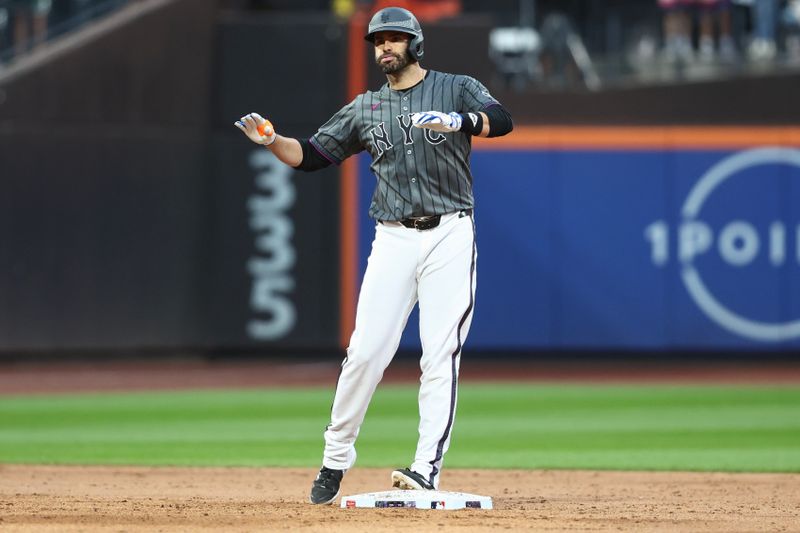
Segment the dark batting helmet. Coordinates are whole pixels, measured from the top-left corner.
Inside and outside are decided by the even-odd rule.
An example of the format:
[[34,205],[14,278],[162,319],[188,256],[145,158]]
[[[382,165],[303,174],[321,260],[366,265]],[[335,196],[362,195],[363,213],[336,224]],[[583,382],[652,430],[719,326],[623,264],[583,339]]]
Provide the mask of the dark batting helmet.
[[412,36],[408,49],[409,53],[413,59],[418,60],[422,59],[424,52],[424,39],[420,25],[414,14],[405,9],[397,7],[387,7],[377,12],[372,18],[369,23],[368,32],[365,38],[367,41],[374,42],[374,34],[381,31],[396,31],[406,33]]

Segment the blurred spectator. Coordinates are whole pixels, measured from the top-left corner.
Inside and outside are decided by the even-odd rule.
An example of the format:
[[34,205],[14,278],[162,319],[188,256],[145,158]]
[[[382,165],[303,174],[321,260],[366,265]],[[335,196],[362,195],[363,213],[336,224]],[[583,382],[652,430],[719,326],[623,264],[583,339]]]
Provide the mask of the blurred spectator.
[[539,68],[537,74],[542,85],[555,89],[584,87],[593,90],[600,89],[601,81],[595,70],[593,63],[581,37],[568,16],[557,12],[553,12],[546,15],[541,25],[541,45],[538,50],[539,56]]
[[580,72],[575,63],[569,47],[570,35],[574,34],[574,30],[570,21],[567,16],[560,13],[552,13],[546,16],[542,24],[541,33],[542,44],[540,57],[542,78],[545,84],[551,88],[562,89],[568,87],[573,87],[581,85]]
[[664,37],[665,41],[664,50],[665,60],[669,63],[691,63],[694,57],[691,34],[692,30],[691,7],[693,0],[659,0],[659,5],[665,12],[663,18]]
[[510,86],[518,90],[522,90],[540,74],[538,56],[541,46],[541,40],[539,34],[531,27],[517,26],[515,27],[497,27],[492,29],[489,36],[489,55],[495,65],[497,75],[504,86]]
[[128,3],[143,0],[0,0],[0,60],[4,57],[13,57],[34,48],[48,40],[75,29],[80,26]]
[[701,61],[711,62],[718,58],[715,52],[715,18],[718,26],[718,57],[722,62],[729,63],[735,62],[737,58],[737,53],[732,33],[730,0],[696,0],[700,13],[699,57]]
[[[698,15],[699,23],[698,58],[704,62],[711,62],[717,59],[732,64],[737,58],[737,53],[733,38],[729,0],[657,0],[664,11],[665,59],[671,63],[691,63],[695,56],[692,42],[693,16]],[[719,35],[715,41],[715,33]]]
[[52,4],[52,0],[11,0],[13,26],[14,54],[19,54],[44,42],[47,36],[47,23]]
[[759,62],[770,61],[776,56],[776,28],[778,20],[777,16],[778,6],[778,0],[753,0],[751,7],[754,23],[754,28],[753,37],[748,48],[748,55],[751,60]]
[[347,19],[355,12],[356,8],[356,0],[332,0],[331,9],[335,16],[341,19]]
[[10,13],[6,2],[0,0],[0,66],[2,63],[4,54],[10,21]]
[[788,62],[795,64],[800,64],[800,0],[790,0],[784,10],[781,18],[786,31],[786,52]]

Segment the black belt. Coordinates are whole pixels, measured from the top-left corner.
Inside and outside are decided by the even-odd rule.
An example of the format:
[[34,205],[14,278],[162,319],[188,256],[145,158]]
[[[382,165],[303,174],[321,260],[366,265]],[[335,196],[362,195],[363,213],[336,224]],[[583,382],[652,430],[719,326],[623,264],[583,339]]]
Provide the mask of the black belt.
[[[442,214],[424,217],[403,219],[399,221],[403,226],[420,231],[430,230],[438,226],[440,223]],[[464,209],[459,212],[459,218],[466,216],[470,216],[472,213],[472,209]]]

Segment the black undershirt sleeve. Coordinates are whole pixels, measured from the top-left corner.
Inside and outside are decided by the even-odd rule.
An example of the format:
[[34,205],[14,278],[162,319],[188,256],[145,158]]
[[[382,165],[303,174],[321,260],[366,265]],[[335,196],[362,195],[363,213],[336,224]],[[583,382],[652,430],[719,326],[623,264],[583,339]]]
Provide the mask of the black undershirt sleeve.
[[308,139],[297,139],[301,146],[303,154],[303,158],[301,162],[295,169],[308,172],[318,170],[330,166],[331,162],[320,154],[318,150],[313,147]]
[[501,105],[494,105],[482,111],[489,118],[490,130],[487,137],[496,137],[505,135],[513,130],[513,122],[511,117],[507,110]]

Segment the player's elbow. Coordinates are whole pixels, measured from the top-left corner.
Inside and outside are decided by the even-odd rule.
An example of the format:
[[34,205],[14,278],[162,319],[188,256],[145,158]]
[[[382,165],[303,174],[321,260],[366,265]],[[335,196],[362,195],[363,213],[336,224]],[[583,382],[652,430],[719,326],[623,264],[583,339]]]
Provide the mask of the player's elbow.
[[498,137],[503,136],[509,133],[513,130],[513,121],[507,110],[501,105],[496,105],[484,111],[488,118],[490,127],[487,137]]
[[500,128],[492,129],[490,127],[490,131],[488,137],[497,137],[506,135],[512,131],[513,131],[514,125],[512,119],[509,114],[507,122],[504,122]]
[[308,139],[300,139],[299,142],[302,150],[300,160],[294,165],[292,165],[296,170],[310,172],[318,170],[328,166],[332,163],[326,159],[314,148]]

